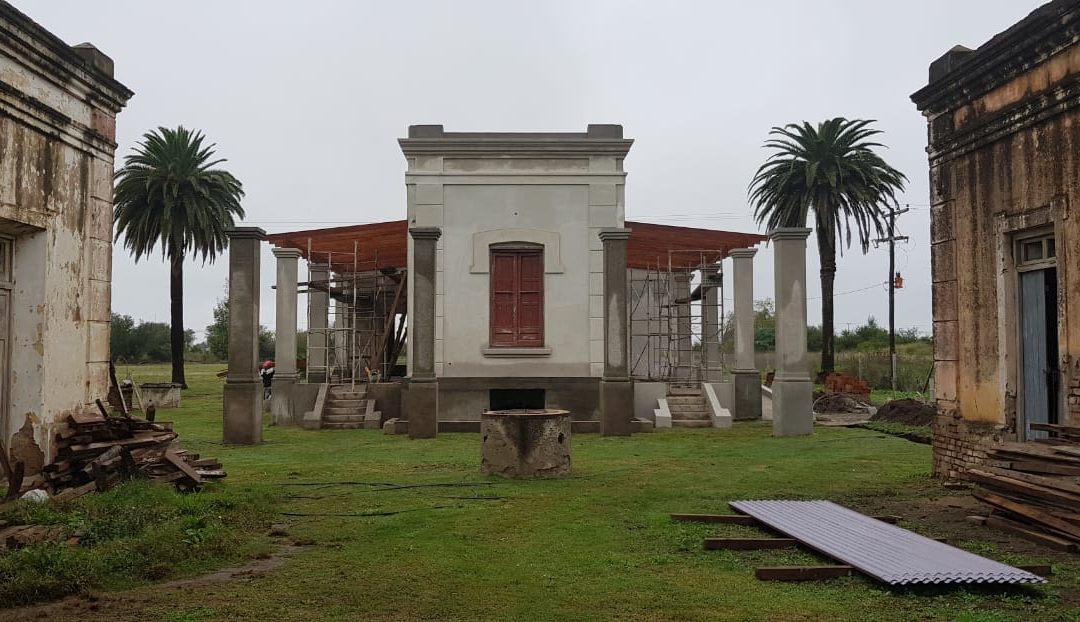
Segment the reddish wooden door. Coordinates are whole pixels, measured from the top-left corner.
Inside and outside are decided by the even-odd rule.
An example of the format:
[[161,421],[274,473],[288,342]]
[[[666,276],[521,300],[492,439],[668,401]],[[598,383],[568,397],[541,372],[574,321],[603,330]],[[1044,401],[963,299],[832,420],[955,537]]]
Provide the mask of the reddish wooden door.
[[505,249],[492,251],[490,265],[490,345],[510,347],[542,347],[544,342],[543,257],[542,251],[532,250]]

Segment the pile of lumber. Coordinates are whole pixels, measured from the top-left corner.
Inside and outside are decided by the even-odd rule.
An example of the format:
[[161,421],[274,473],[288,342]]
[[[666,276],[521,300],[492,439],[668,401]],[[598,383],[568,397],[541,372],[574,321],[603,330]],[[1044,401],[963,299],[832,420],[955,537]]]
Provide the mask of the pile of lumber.
[[92,491],[104,491],[126,479],[143,478],[172,483],[179,491],[194,491],[200,489],[204,480],[222,478],[225,474],[220,463],[214,458],[203,458],[180,448],[171,423],[150,421],[133,417],[110,417],[103,413],[75,414],[68,416],[68,428],[56,436],[55,443],[57,449],[54,463],[44,466],[43,473],[46,489],[57,498],[73,498]]
[[968,470],[968,477],[980,487],[973,493],[975,497],[993,509],[984,523],[1058,550],[1073,552],[1080,551],[1080,428],[1047,424],[1031,424],[1032,429],[1054,433],[1057,437],[1024,443],[1006,443],[989,451],[985,466]]

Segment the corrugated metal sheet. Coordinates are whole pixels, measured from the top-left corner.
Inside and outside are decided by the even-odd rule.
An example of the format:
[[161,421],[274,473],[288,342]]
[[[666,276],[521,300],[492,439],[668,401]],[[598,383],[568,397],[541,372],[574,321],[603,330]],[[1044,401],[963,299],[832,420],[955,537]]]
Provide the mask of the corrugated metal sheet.
[[828,501],[737,501],[729,503],[734,510],[750,515],[767,526],[831,558],[855,567],[864,573],[889,584],[1000,583],[1046,583],[1045,579],[1033,574],[959,549],[869,517]]

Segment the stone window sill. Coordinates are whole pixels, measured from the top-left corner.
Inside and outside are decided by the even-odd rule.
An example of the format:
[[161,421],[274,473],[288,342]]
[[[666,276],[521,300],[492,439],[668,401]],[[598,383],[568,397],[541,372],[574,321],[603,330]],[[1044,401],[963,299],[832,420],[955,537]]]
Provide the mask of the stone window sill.
[[483,356],[488,357],[511,358],[525,358],[550,356],[552,352],[551,347],[488,347],[486,346],[481,348]]

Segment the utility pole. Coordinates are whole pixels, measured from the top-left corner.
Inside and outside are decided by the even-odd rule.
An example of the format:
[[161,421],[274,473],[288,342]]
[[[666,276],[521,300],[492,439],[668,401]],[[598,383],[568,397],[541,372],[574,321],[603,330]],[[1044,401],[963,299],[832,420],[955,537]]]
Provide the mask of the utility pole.
[[889,335],[890,357],[890,377],[892,390],[897,390],[897,364],[895,318],[895,293],[896,285],[895,252],[895,243],[899,241],[906,242],[909,238],[905,236],[895,236],[895,221],[897,216],[910,210],[908,208],[900,209],[894,207],[889,210],[888,238],[875,239],[875,243],[888,242],[889,246],[889,275],[888,279],[889,291]]

